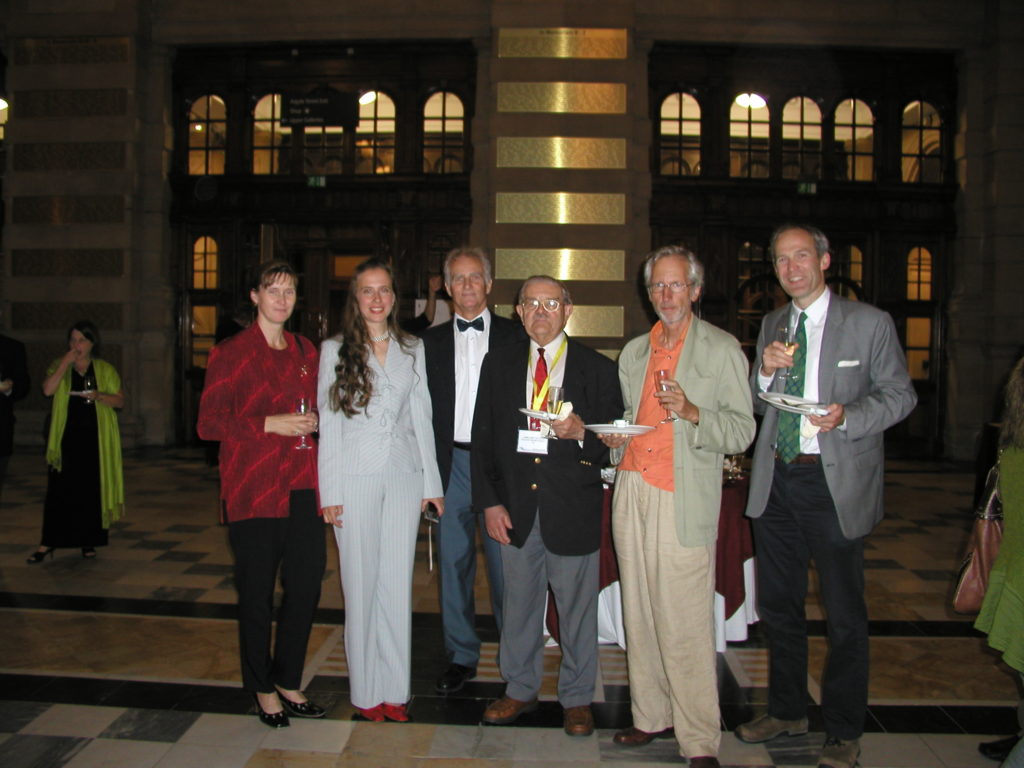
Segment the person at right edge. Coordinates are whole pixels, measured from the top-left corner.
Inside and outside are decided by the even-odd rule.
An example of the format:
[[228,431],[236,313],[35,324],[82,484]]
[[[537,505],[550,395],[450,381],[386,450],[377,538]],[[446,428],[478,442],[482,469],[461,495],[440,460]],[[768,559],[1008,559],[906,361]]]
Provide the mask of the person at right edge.
[[[1004,516],[1004,532],[997,557],[993,565],[981,610],[974,627],[988,634],[988,645],[1002,653],[1002,661],[1024,676],[1024,357],[1013,368],[1006,386],[1005,405],[1000,433],[999,484]],[[1005,768],[1024,768],[1024,740],[1013,736],[984,746],[990,747],[992,755],[982,751],[987,757],[998,756],[997,751],[1014,745],[1001,765]],[[1018,706],[1018,718],[1024,721],[1024,699]]]
[[[821,703],[826,735],[818,767],[851,768],[857,762],[867,709],[869,653],[867,609],[864,598],[864,538],[883,517],[884,431],[909,415],[917,400],[894,323],[888,314],[865,303],[848,300],[827,290],[825,276],[831,257],[827,238],[817,227],[785,223],[772,234],[771,251],[776,276],[792,302],[768,314],[762,323],[751,381],[755,407],[764,417],[755,448],[746,514],[753,519],[760,614],[769,649],[769,692],[767,713],[735,729],[739,739],[752,743],[807,733],[807,635],[805,609],[809,560],[814,559],[826,616],[830,649],[821,687]],[[757,396],[771,389],[822,404],[823,414],[797,414],[769,406]],[[779,327],[796,326],[796,348],[790,355],[777,337]]]

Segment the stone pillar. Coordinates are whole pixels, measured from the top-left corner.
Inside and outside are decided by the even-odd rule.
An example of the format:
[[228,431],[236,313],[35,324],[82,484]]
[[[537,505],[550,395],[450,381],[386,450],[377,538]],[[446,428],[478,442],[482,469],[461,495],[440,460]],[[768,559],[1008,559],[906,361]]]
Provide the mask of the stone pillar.
[[121,418],[124,445],[169,442],[173,420],[173,318],[169,277],[167,159],[170,144],[169,109],[170,70],[165,51],[149,48],[148,20],[132,0],[50,0],[44,3],[19,4],[8,11],[6,49],[8,53],[7,87],[11,106],[6,141],[9,163],[3,190],[8,213],[3,240],[7,273],[2,288],[9,332],[26,343],[34,389],[19,409],[18,444],[40,444],[42,421],[50,406],[38,387],[50,362],[64,352],[66,329],[77,319],[90,319],[101,329],[102,355],[120,370],[127,399]]
[[959,90],[961,97],[956,153],[961,194],[958,203],[958,236],[952,270],[948,325],[945,454],[953,459],[974,459],[985,423],[999,419],[1005,378],[1016,359],[1024,352],[1024,316],[1020,298],[1024,277],[1024,198],[1020,191],[1024,168],[1024,87],[1024,9],[1014,0],[989,0],[986,4],[985,32],[981,44],[969,47],[964,54]]

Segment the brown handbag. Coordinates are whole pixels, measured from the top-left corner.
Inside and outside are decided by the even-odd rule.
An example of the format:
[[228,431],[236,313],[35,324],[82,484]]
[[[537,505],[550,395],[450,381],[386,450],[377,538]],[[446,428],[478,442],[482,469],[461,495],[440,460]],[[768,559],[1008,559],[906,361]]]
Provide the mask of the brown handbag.
[[998,553],[1003,531],[1003,518],[1002,505],[999,489],[999,461],[989,471],[982,496],[975,514],[975,520],[966,555],[960,568],[953,599],[953,608],[955,612],[968,614],[980,611],[988,583],[990,571]]

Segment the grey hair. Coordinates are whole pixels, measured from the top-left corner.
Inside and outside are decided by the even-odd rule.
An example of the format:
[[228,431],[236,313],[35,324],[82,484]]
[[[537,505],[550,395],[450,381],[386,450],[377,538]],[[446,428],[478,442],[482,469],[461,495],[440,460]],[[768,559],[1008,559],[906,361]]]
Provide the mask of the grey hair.
[[684,258],[688,263],[688,281],[692,286],[702,287],[704,280],[704,266],[693,252],[680,245],[670,245],[662,247],[651,252],[647,255],[643,267],[644,285],[649,287],[655,263],[663,258],[670,257]]
[[555,278],[547,275],[534,275],[527,278],[521,285],[517,295],[517,304],[522,302],[526,288],[532,283],[542,281],[548,282],[560,288],[562,295],[562,303],[566,305],[572,305],[572,300],[568,289],[562,282]]
[[776,256],[775,249],[777,241],[784,233],[793,230],[801,230],[806,232],[812,238],[817,256],[819,260],[823,258],[826,253],[830,253],[830,245],[827,236],[819,228],[806,224],[789,222],[778,226],[771,235],[769,252],[774,263]]
[[485,283],[492,283],[492,267],[489,259],[482,248],[471,246],[459,246],[448,252],[443,265],[443,276],[446,285],[452,285],[451,272],[451,266],[457,258],[469,257],[478,259],[482,263]]

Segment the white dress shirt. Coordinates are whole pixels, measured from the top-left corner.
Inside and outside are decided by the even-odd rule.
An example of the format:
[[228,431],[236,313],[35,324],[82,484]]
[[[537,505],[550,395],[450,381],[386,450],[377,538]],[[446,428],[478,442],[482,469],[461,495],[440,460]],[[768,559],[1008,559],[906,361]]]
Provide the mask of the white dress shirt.
[[[545,352],[544,356],[548,367],[549,386],[562,386],[565,368],[566,350],[556,361],[555,359],[562,344],[566,342],[566,337],[564,331],[544,347]],[[539,345],[531,339],[530,344],[528,362],[529,360],[526,385],[526,407],[533,409],[534,379],[538,357],[538,351]]]
[[[818,393],[818,376],[821,346],[831,291],[827,290],[803,311],[791,302],[788,323],[795,328],[799,321],[800,312],[805,312],[807,316],[805,321],[806,349],[805,370],[802,397],[817,402],[819,398]],[[799,452],[807,454],[819,454],[820,450],[816,433],[810,437],[805,437],[802,429]],[[758,381],[761,391],[768,391],[775,375],[766,377],[761,374],[759,368]],[[801,416],[801,427],[805,426],[807,416]]]
[[460,331],[457,324],[459,319],[469,322],[476,318],[467,319],[456,313],[452,325],[454,337],[455,383],[454,442],[470,443],[475,404],[482,361],[488,351],[490,326],[492,321],[489,309],[485,308],[479,316],[483,318],[484,328],[482,332],[472,328]]

